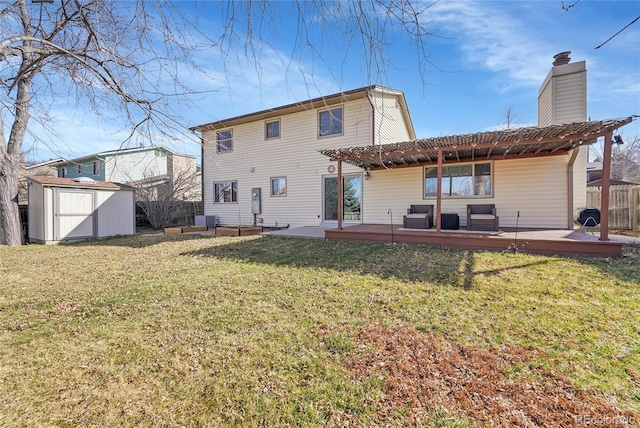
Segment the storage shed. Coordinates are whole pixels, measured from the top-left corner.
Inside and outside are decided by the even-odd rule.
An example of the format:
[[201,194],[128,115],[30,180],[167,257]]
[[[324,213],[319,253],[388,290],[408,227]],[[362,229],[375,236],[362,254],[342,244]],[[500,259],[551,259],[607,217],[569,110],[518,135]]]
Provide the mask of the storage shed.
[[28,177],[28,240],[33,243],[45,243],[122,235],[130,235],[135,233],[135,189],[129,186],[105,181],[95,181],[89,178],[78,178],[74,179],[42,176]]

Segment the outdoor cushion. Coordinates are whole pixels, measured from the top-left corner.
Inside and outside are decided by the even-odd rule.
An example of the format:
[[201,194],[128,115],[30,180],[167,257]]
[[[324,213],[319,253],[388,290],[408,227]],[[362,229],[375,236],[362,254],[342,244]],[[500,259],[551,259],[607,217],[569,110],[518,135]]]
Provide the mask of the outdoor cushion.
[[491,220],[495,219],[495,216],[491,214],[472,214],[469,216],[473,219],[482,220]]
[[409,218],[424,218],[428,216],[430,214],[424,213],[416,213],[412,214],[407,214],[406,217]]

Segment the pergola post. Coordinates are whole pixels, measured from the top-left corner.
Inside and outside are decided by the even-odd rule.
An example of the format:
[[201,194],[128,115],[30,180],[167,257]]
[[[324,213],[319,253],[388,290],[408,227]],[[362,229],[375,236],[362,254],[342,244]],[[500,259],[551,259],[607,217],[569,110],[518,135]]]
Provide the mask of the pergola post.
[[605,134],[602,177],[601,199],[600,210],[600,241],[608,241],[609,239],[608,235],[609,231],[609,197],[610,181],[611,165],[612,143],[612,132]]
[[442,172],[443,158],[442,151],[440,148],[438,151],[437,178],[436,201],[436,210],[435,214],[436,232],[439,233],[441,232],[441,204],[442,196],[441,192],[442,188]]
[[343,191],[342,168],[342,160],[339,159],[337,162],[337,169],[338,175],[337,179],[338,181],[337,186],[338,198],[338,230],[342,230],[343,206]]

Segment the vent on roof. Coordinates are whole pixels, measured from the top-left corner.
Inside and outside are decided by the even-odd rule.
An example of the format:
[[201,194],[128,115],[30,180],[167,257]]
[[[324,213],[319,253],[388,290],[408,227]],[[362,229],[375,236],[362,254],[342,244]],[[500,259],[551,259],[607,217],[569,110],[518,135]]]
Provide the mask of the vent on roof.
[[95,180],[89,177],[78,177],[73,179],[75,182],[91,184],[95,183]]
[[571,51],[565,51],[554,55],[554,59],[553,66],[556,66],[569,64]]

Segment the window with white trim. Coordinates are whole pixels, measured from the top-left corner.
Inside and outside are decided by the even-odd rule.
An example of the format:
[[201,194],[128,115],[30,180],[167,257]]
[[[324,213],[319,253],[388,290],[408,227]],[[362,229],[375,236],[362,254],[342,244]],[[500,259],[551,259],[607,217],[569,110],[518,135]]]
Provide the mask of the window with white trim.
[[335,135],[339,135],[343,133],[343,107],[338,107],[333,109],[318,111],[318,136],[323,137]]
[[59,173],[59,177],[64,178],[66,178],[68,174],[67,173],[67,169],[68,168],[64,167],[60,169]]
[[[492,162],[485,162],[483,163],[474,163],[446,165],[442,167],[442,196],[446,197],[459,198],[488,197],[493,196],[492,189]],[[425,167],[425,197],[435,197],[437,194],[437,167]]]
[[229,130],[219,131],[216,134],[216,141],[217,153],[225,153],[233,151],[233,146],[232,131],[230,128]]
[[265,122],[265,139],[272,139],[279,138],[280,136],[280,120],[278,119],[274,120]]
[[78,174],[82,174],[83,172],[83,166],[84,165],[80,164],[77,166]]
[[214,182],[214,203],[233,203],[237,202],[237,181],[227,181],[225,182]]
[[100,171],[99,161],[93,161],[93,175],[99,175]]
[[277,197],[282,196],[286,196],[287,192],[287,188],[286,177],[278,177],[274,178],[271,178],[271,196],[275,196]]

